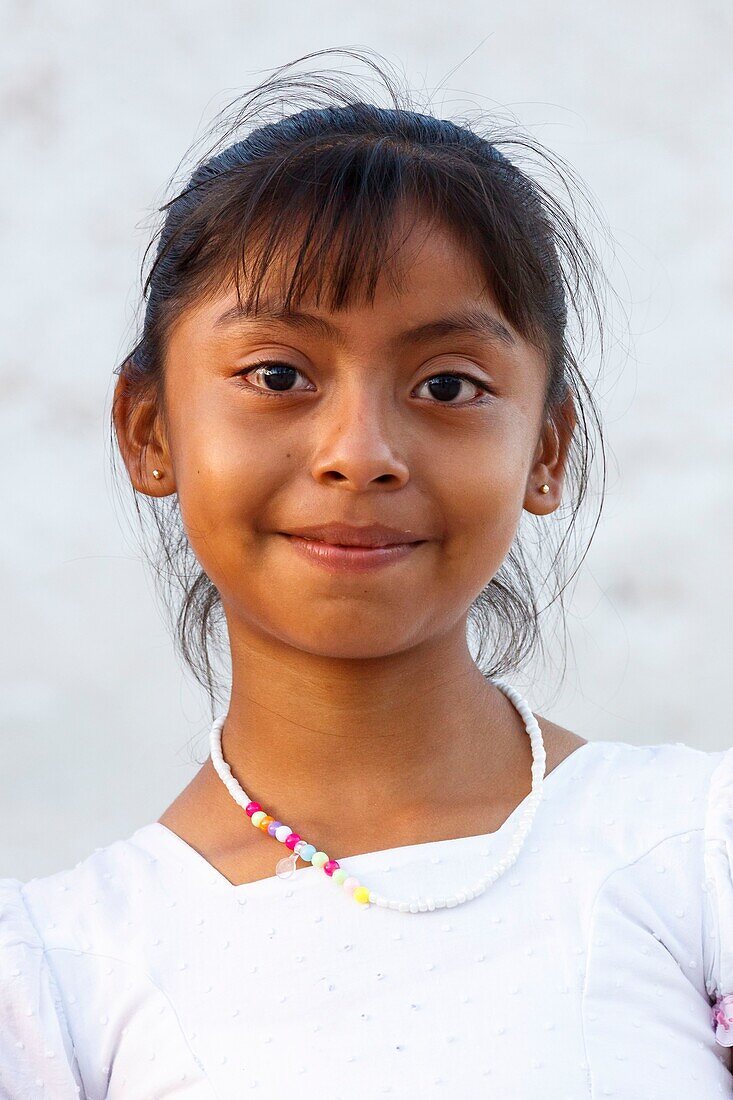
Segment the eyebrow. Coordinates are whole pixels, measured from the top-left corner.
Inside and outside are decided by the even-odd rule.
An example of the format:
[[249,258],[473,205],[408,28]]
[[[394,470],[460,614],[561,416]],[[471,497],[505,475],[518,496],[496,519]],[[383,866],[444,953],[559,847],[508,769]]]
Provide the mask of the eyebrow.
[[[516,346],[516,340],[512,333],[494,314],[480,306],[475,306],[450,312],[445,316],[403,331],[393,338],[391,344],[399,347],[406,346],[445,336],[476,336],[507,347]],[[214,329],[233,327],[254,328],[271,323],[285,324],[316,336],[331,338],[339,347],[344,345],[345,339],[341,330],[326,319],[306,312],[269,305],[259,309],[256,313],[248,313],[238,304],[221,314],[214,323]]]

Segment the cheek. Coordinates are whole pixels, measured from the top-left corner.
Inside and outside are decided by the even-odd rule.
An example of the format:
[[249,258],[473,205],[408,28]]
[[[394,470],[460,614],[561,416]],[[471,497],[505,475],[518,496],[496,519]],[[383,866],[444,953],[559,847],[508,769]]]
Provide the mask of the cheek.
[[451,448],[450,457],[441,470],[441,488],[435,487],[431,494],[443,501],[445,528],[451,534],[445,545],[445,565],[462,577],[465,584],[476,594],[484,587],[499,568],[511,547],[521,515],[525,498],[526,464],[525,448],[517,445],[512,446],[506,436],[499,440],[498,433],[485,432],[469,447]]
[[[229,560],[230,553],[239,553],[246,540],[255,536],[292,465],[287,456],[287,448],[263,437],[262,432],[246,431],[240,421],[229,426],[226,417],[218,417],[215,425],[201,417],[186,429],[185,444],[176,453],[176,480],[183,525],[194,552],[209,576],[236,562]],[[221,563],[217,571],[213,562]]]

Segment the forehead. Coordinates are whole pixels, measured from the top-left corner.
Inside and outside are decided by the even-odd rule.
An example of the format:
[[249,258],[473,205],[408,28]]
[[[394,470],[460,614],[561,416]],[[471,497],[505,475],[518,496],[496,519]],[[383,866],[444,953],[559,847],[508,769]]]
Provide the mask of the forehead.
[[393,229],[389,264],[380,273],[371,296],[361,292],[343,308],[331,311],[322,301],[329,295],[309,288],[287,302],[286,289],[293,271],[285,258],[270,267],[260,282],[256,304],[246,305],[248,287],[246,277],[237,285],[233,280],[206,301],[187,311],[188,317],[180,319],[188,330],[217,341],[263,328],[289,326],[313,336],[338,342],[347,332],[362,333],[391,343],[408,330],[427,337],[473,327],[477,334],[509,347],[518,344],[521,338],[501,312],[474,253],[447,227],[418,220],[406,228],[398,221]]

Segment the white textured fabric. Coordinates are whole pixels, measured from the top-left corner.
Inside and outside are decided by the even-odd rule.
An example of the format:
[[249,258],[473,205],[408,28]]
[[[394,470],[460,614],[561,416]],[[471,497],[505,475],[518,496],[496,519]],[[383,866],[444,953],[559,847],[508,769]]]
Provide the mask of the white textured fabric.
[[707,802],[707,810],[704,829],[706,905],[704,921],[708,933],[705,940],[707,989],[710,994],[723,998],[716,1029],[717,1040],[722,1046],[733,1047],[733,748],[727,752],[721,765],[716,768],[711,778]]
[[[516,864],[480,897],[454,908],[410,915],[359,905],[318,869],[303,865],[286,881],[273,875],[282,847],[272,838],[273,877],[235,887],[174,833],[156,821],[89,855],[74,868],[33,880],[0,879],[0,1096],[27,1100],[147,1100],[164,1097],[372,1099],[380,1095],[568,1100],[603,1097],[690,1100],[733,1095],[730,1031],[713,1017],[713,1000],[733,995],[733,751],[705,753],[680,744],[637,746],[599,740],[581,746],[549,774],[533,826]],[[477,880],[508,847],[521,813],[521,804],[496,833],[410,845],[346,858],[342,864],[369,887],[391,896],[446,895]]]

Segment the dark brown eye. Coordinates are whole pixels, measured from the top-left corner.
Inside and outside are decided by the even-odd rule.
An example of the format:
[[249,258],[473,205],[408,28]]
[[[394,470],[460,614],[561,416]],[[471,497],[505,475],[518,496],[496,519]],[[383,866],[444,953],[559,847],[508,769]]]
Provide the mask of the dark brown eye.
[[[281,392],[292,392],[294,384],[301,372],[290,364],[283,361],[269,360],[261,360],[237,373],[237,376],[246,379],[248,385],[262,393],[269,394],[275,394]],[[258,377],[265,384],[261,386],[249,380],[250,376]]]
[[436,398],[438,402],[446,404],[477,404],[484,400],[483,396],[480,400],[457,401],[453,400],[461,394],[461,388],[464,383],[468,383],[473,386],[484,395],[491,394],[492,390],[487,384],[466,374],[451,372],[444,372],[425,381],[421,385],[429,388],[430,395]]

